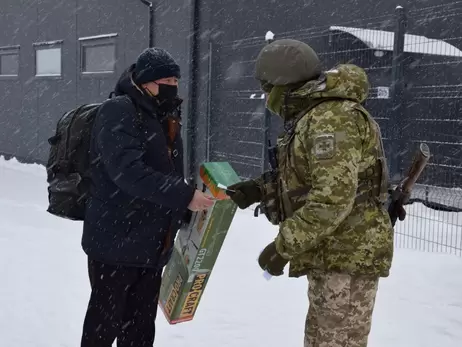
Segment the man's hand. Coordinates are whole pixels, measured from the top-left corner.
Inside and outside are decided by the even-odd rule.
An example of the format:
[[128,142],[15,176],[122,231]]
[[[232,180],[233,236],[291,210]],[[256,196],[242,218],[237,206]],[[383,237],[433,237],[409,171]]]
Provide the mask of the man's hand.
[[402,204],[398,204],[400,205],[396,206],[398,219],[403,222],[406,217],[406,210],[405,210],[403,205]]
[[196,190],[194,194],[193,198],[188,206],[188,209],[194,212],[205,210],[211,207],[214,203],[214,199],[211,197],[205,194],[201,191],[200,190]]
[[275,243],[274,241],[267,246],[265,248],[260,255],[258,259],[258,262],[262,270],[266,271],[273,276],[279,276],[284,274],[283,270],[289,261],[278,254]]
[[237,204],[240,209],[245,209],[253,204],[261,201],[261,193],[260,188],[257,183],[253,179],[248,181],[240,182],[235,184],[228,187],[227,193],[233,201]]
[[410,197],[410,193],[403,192],[399,187],[394,190],[389,190],[389,194],[391,198],[391,200],[388,208],[388,212],[393,225],[397,220],[404,221],[407,215],[406,211],[404,207],[409,201]]

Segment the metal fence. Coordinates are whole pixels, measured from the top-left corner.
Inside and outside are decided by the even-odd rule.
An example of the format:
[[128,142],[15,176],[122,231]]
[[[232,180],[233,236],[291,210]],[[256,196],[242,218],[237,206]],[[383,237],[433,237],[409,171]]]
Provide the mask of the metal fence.
[[[355,63],[367,71],[372,87],[366,105],[381,127],[392,179],[395,184],[405,176],[415,148],[423,141],[429,145],[433,156],[412,195],[411,204],[407,206],[408,218],[396,226],[396,246],[438,252],[452,253],[462,256],[462,50],[462,36],[459,31],[462,20],[462,0],[435,6],[410,10],[398,6],[394,13],[333,25],[275,34],[275,39],[292,38],[307,42],[317,51],[328,69],[339,63]],[[262,135],[252,135],[256,142],[266,147],[269,138],[281,131],[282,125],[263,112],[264,100],[256,100],[255,107],[247,103],[245,112],[252,114],[258,111],[258,117],[252,117],[251,126],[256,119]],[[264,43],[251,41],[233,42],[226,45],[226,59],[232,60],[232,66],[250,66],[255,62],[246,51],[252,50],[252,58]],[[246,93],[257,93],[249,80],[245,80]],[[254,167],[247,175],[252,175],[258,165],[258,150],[255,150]],[[233,90],[242,98],[242,92],[234,83]],[[243,158],[240,164],[248,166]],[[254,107],[254,111],[247,112],[249,107]],[[246,127],[245,121],[239,126]],[[245,100],[253,98],[245,95]],[[261,170],[266,168],[262,163]],[[263,155],[263,163],[267,160]]]
[[462,256],[462,189],[441,188],[427,185],[420,185],[413,191],[413,198],[410,205],[406,206],[407,216],[404,222],[398,222],[395,228],[395,245],[398,247],[415,249],[433,252],[440,252],[454,254]]
[[[400,109],[394,115],[400,127],[393,129],[397,143],[391,152],[400,154],[393,158],[395,165],[395,173],[399,177],[404,174],[403,169],[409,161],[407,149],[419,142],[425,142],[430,146],[432,153],[430,162],[413,194],[413,203],[407,207],[409,218],[396,228],[396,246],[401,247],[462,255],[462,89],[462,36],[457,28],[462,19],[462,2],[459,1],[440,5],[412,10],[406,14],[403,8],[397,10],[394,58],[396,62],[393,81],[398,86],[393,103],[394,107]],[[415,31],[426,35],[412,35]]]
[[366,103],[381,127],[390,167],[391,177],[395,183],[405,177],[415,147],[421,142],[426,142],[431,148],[432,158],[413,193],[411,204],[407,206],[408,218],[396,226],[396,246],[401,247],[462,255],[462,49],[462,36],[457,28],[462,19],[462,1],[413,10],[408,12],[402,7],[397,7],[396,13],[345,24],[333,26],[313,34],[305,34],[298,37],[320,46],[328,39],[327,49],[319,53],[327,65],[350,62],[361,66],[367,71],[372,85],[371,94]]

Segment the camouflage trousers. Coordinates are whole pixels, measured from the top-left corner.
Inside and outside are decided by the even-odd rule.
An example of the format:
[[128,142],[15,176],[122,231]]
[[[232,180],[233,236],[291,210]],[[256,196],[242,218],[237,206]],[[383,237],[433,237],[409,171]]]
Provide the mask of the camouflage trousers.
[[309,309],[306,321],[304,347],[366,347],[371,326],[371,322],[378,285],[379,278],[363,277],[356,277],[345,274],[328,272],[324,273],[320,272],[308,275],[309,287],[308,293],[309,303]]

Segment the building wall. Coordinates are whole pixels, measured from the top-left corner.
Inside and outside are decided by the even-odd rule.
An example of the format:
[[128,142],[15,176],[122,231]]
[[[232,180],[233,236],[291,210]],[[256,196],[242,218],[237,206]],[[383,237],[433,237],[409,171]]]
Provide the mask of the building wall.
[[[255,56],[265,43],[264,35],[269,29],[279,38],[297,38],[312,44],[329,68],[333,63],[352,61],[368,69],[374,94],[375,87],[391,84],[391,54],[387,53],[379,62],[356,41],[348,43],[348,53],[342,53],[341,44],[333,45],[328,34],[329,25],[340,25],[393,31],[394,27],[394,12],[397,5],[405,6],[411,13],[407,32],[437,38],[459,37],[457,30],[461,16],[452,15],[458,10],[444,12],[437,0],[415,0],[378,2],[371,0],[333,2],[322,0],[295,0],[288,2],[269,0],[190,0],[155,1],[155,44],[167,48],[179,62],[183,72],[180,90],[184,98],[183,110],[188,168],[193,173],[199,163],[205,160],[229,160],[243,177],[257,175],[262,169],[265,100],[258,97],[262,94],[253,76]],[[58,118],[66,111],[80,104],[103,101],[112,89],[121,73],[148,44],[148,9],[138,0],[75,0],[66,2],[51,0],[32,1],[20,0],[3,0],[0,16],[0,56],[4,46],[20,45],[20,63],[19,78],[0,78],[0,153],[14,156],[27,161],[45,161],[48,149],[47,139],[53,132]],[[79,72],[81,47],[79,38],[116,33],[116,62],[113,74],[84,76]],[[35,77],[35,53],[33,43],[62,40],[62,78]],[[386,138],[394,127],[389,121],[392,106],[389,101],[371,99],[368,104],[379,122]],[[436,67],[427,77],[425,68],[411,77],[410,85],[439,83],[442,75]],[[271,120],[271,137],[273,141],[281,128],[281,122],[274,116]],[[461,83],[451,64],[447,73],[454,77],[451,83]],[[356,44],[363,53],[352,55]],[[455,113],[460,107],[460,102],[451,106]],[[418,9],[429,6],[429,10],[412,12],[414,8]],[[415,56],[408,66],[413,67]]]
[[[47,159],[48,149],[47,140],[53,133],[57,120],[66,111],[82,103],[101,102],[109,95],[123,70],[136,60],[137,55],[148,46],[148,8],[139,1],[109,0],[94,1],[90,0],[60,1],[51,0],[29,1],[3,0],[0,16],[0,47],[19,46],[19,76],[15,78],[0,76],[0,153],[15,156],[27,161],[43,161]],[[184,81],[188,82],[188,55],[189,9],[181,0],[171,0],[158,5],[156,23],[156,42],[170,50],[177,58],[183,70]],[[78,39],[109,34],[117,34],[114,39],[116,50],[116,58],[114,72],[107,74],[84,74],[80,72],[82,41]],[[60,77],[35,77],[35,43],[62,40],[62,73]],[[172,31],[176,37],[185,39],[171,40]],[[98,42],[101,40],[90,40],[85,42]]]

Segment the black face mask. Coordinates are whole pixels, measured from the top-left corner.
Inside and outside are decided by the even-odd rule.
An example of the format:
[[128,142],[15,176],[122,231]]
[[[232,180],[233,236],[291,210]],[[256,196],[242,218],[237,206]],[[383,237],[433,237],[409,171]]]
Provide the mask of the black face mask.
[[178,96],[178,87],[174,85],[163,84],[159,84],[158,83],[159,93],[157,97],[161,103],[164,101],[170,101],[176,99]]
[[178,96],[178,87],[173,85],[163,84],[158,84],[159,92],[155,98],[158,104],[159,110],[164,113],[172,112],[174,110],[181,104],[181,100]]

